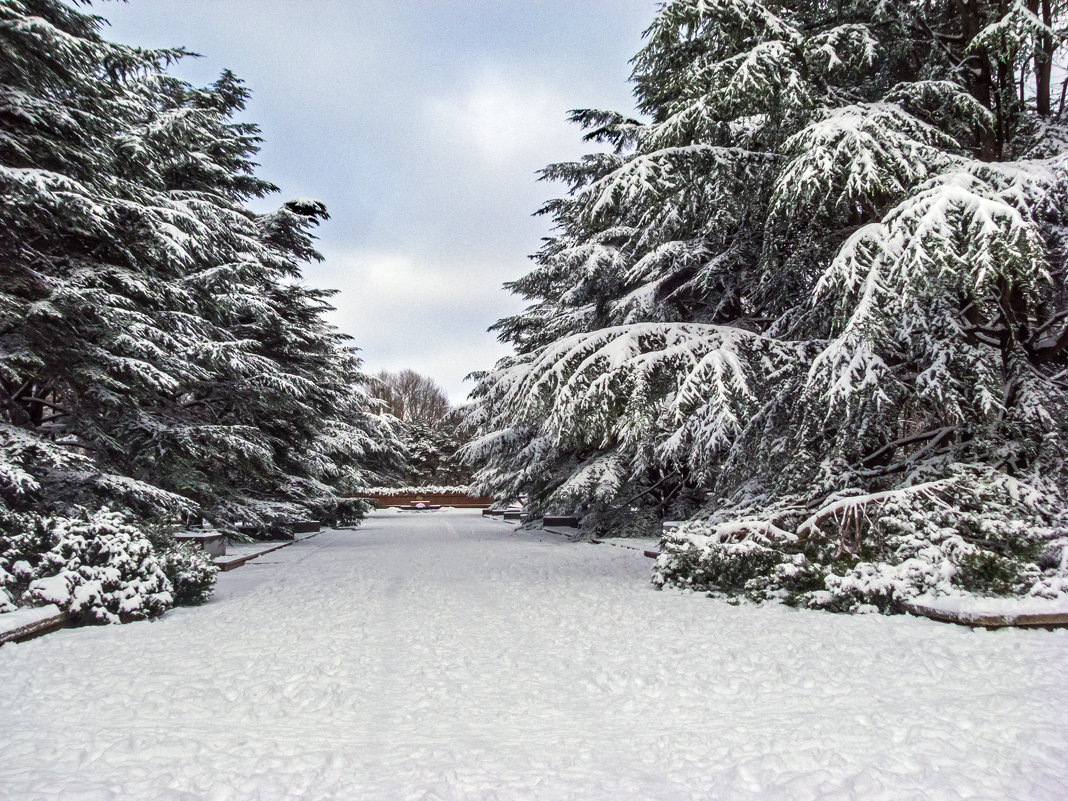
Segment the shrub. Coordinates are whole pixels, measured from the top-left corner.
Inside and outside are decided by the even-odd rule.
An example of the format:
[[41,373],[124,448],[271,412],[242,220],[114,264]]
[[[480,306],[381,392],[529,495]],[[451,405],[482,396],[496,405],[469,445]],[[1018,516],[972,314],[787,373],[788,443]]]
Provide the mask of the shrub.
[[1043,513],[1019,484],[1006,477],[962,468],[929,491],[905,491],[865,497],[863,506],[840,505],[836,513],[824,515],[815,526],[802,525],[800,514],[790,521],[789,530],[767,521],[747,520],[719,523],[690,523],[662,540],[663,553],[654,571],[654,582],[727,594],[742,594],[753,600],[771,600],[840,612],[903,612],[906,602],[916,597],[966,593],[1057,597],[1068,593],[1062,574],[1068,539],[1044,523]]
[[690,524],[662,540],[663,554],[658,558],[653,577],[654,584],[659,586],[672,585],[716,593],[738,593],[746,590],[751,581],[767,577],[785,559],[781,553],[752,539],[746,539],[739,542],[723,541],[708,532],[714,530],[700,524]]
[[212,596],[218,572],[218,568],[207,553],[200,547],[192,543],[176,543],[161,551],[158,556],[162,570],[173,587],[174,601],[175,606],[190,606],[206,603]]
[[986,550],[963,555],[959,560],[956,574],[953,579],[953,583],[967,591],[997,595],[1009,595],[1017,591],[1022,569],[1017,562]]
[[34,518],[29,528],[11,548],[5,559],[14,569],[15,585],[26,584],[19,602],[32,605],[56,604],[80,623],[114,623],[159,616],[175,602],[171,584],[163,571],[144,532],[117,513],[105,509],[75,517]]
[[174,525],[159,523],[148,527],[147,532],[162,569],[172,586],[175,606],[190,606],[205,603],[211,598],[219,570],[205,550],[194,543],[178,541],[174,536]]

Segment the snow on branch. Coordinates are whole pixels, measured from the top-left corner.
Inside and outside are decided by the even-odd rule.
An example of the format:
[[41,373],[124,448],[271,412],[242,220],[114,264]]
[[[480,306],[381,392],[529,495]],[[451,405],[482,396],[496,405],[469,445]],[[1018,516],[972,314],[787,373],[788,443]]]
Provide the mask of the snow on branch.
[[586,217],[591,220],[608,211],[636,204],[643,199],[670,194],[678,189],[677,171],[686,163],[699,164],[702,170],[722,170],[734,168],[742,162],[755,158],[766,160],[775,157],[770,154],[756,153],[739,148],[721,147],[703,144],[691,144],[664,148],[632,157],[611,173],[595,181],[576,195],[576,199],[584,205]]
[[[729,444],[745,424],[756,394],[764,389],[757,377],[773,362],[785,362],[798,357],[790,343],[779,343],[742,329],[698,323],[643,323],[617,326],[565,337],[526,356],[507,362],[483,380],[486,415],[483,431],[513,431],[518,425],[538,434],[530,441],[542,443],[535,460],[545,458],[544,448],[590,447],[595,449],[620,447],[634,458],[654,447],[662,460],[691,457],[691,449],[706,459]],[[618,474],[618,463],[592,462],[574,481],[587,485],[591,471]],[[487,447],[501,439],[490,435]]]
[[[813,361],[809,371],[808,392],[827,397],[832,408],[838,401],[885,391],[888,369],[885,356],[893,346],[897,354],[908,353],[922,369],[948,375],[966,363],[975,383],[969,394],[985,396],[984,406],[990,411],[999,407],[997,378],[962,332],[961,306],[945,302],[947,297],[969,299],[976,314],[998,326],[1005,312],[1000,301],[1006,285],[1030,302],[1048,280],[1042,236],[1035,222],[1003,197],[996,186],[965,170],[954,170],[930,180],[888,213],[882,222],[864,226],[848,238],[816,287],[816,300],[829,296],[837,298],[834,325],[838,332]],[[937,388],[933,402],[950,405],[948,388],[958,396],[967,391],[963,387],[921,372],[919,386]]]
[[938,502],[935,491],[946,486],[951,480],[938,480],[917,485],[899,488],[892,490],[842,498],[822,507],[800,525],[797,530],[797,536],[801,538],[809,537],[816,533],[820,524],[827,520],[843,518],[861,512],[868,506],[911,495],[920,495],[932,501]]
[[791,157],[776,181],[771,207],[772,216],[797,218],[799,209],[826,210],[832,209],[851,215],[856,208],[877,209],[890,199],[901,197],[938,170],[952,163],[945,150],[955,148],[955,143],[943,133],[919,120],[893,104],[876,103],[845,106],[828,112],[789,139],[784,147]]
[[830,73],[844,68],[869,66],[876,58],[878,43],[866,24],[844,24],[816,34],[806,44],[806,53],[810,64],[818,64],[824,72]]
[[997,21],[988,25],[978,32],[968,45],[967,52],[974,54],[979,53],[989,53],[1011,58],[1026,43],[1030,43],[1030,49],[1035,50],[1037,43],[1047,39],[1053,42],[1061,42],[1064,38],[1064,34],[1047,25],[1020,0],[1014,0],[1005,14]]

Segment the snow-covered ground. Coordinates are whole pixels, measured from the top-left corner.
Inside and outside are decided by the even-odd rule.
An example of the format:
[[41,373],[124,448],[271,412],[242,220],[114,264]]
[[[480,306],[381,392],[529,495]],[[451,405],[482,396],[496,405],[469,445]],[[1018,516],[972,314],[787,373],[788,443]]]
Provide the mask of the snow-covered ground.
[[1065,801],[1068,792],[1068,631],[971,630],[914,618],[846,617],[777,607],[737,607],[678,591],[656,592],[649,583],[650,560],[625,548],[570,543],[556,535],[514,531],[473,511],[377,515],[356,531],[327,532],[220,576],[216,599],[205,607],[173,611],[160,621],[52,634],[36,641],[0,648],[0,796],[4,801],[270,799],[377,801],[472,799],[719,799],[791,799]]

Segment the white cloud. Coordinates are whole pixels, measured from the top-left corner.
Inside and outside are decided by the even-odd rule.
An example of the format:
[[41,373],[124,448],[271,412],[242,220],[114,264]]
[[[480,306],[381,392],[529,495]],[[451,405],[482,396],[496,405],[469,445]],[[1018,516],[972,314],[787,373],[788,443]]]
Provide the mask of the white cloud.
[[534,76],[513,76],[494,69],[482,69],[460,92],[448,96],[428,98],[425,107],[426,123],[450,139],[456,152],[469,154],[485,165],[496,167],[513,167],[517,164],[543,166],[545,153],[555,158],[576,148],[576,130],[566,121],[566,111],[575,102],[565,92],[552,90],[542,82],[531,80]]

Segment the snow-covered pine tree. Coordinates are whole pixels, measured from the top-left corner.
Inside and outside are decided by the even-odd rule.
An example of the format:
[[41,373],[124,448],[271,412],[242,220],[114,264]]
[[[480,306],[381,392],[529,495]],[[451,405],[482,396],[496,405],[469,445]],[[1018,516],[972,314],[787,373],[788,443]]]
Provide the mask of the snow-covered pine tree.
[[1064,2],[954,2],[670,0],[660,10],[634,63],[636,118],[604,111],[575,111],[572,118],[608,147],[575,163],[551,165],[543,176],[568,183],[570,192],[543,207],[557,225],[530,274],[508,286],[532,301],[527,311],[496,325],[517,352],[481,378],[473,418],[482,432],[468,453],[484,462],[482,488],[512,497],[527,496],[536,509],[578,507],[596,527],[620,530],[680,514],[704,519],[667,540],[655,580],[847,609],[873,605],[890,610],[920,592],[983,591],[1054,593],[1064,589],[1065,413],[1068,336],[1063,245],[1066,175],[1064,101],[1053,96],[1050,68],[1064,40]]
[[[109,518],[106,506],[140,522],[183,515],[204,516],[225,527],[247,522],[263,527],[306,515],[336,516],[348,490],[364,484],[389,462],[396,442],[390,425],[364,390],[358,360],[341,335],[323,320],[329,295],[300,284],[300,263],[315,257],[310,230],[326,211],[313,201],[291,201],[273,214],[256,215],[243,204],[275,189],[254,175],[257,129],[232,120],[248,93],[229,72],[207,89],[197,89],[163,72],[182,50],[146,51],[106,42],[98,33],[102,21],[54,0],[6,0],[0,4],[0,173],[5,203],[0,205],[0,496],[4,501],[0,580],[8,596],[24,596],[37,576],[11,571],[14,564],[58,565],[35,551],[67,547],[50,539],[49,531],[139,530]],[[139,548],[146,539],[112,539]]]

